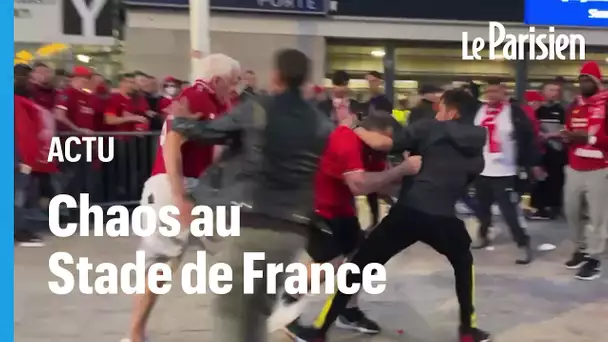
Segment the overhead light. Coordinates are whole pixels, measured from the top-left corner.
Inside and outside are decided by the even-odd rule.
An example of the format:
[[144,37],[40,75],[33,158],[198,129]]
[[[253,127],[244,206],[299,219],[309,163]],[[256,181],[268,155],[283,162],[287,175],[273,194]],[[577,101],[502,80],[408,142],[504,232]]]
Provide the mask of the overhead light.
[[608,62],[608,57],[604,60],[607,62]]
[[371,53],[372,56],[377,57],[384,57],[386,53],[385,52],[384,50],[373,50]]
[[79,53],[76,57],[78,61],[82,62],[83,63],[88,64],[90,62],[91,58],[91,57],[86,55],[80,54]]

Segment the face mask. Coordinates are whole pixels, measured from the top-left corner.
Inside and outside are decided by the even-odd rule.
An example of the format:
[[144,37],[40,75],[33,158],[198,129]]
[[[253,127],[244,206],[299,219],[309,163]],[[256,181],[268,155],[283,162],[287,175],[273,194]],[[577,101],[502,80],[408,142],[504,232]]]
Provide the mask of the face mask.
[[165,90],[169,96],[175,96],[177,94],[178,90],[178,88],[172,86],[170,87],[166,87]]

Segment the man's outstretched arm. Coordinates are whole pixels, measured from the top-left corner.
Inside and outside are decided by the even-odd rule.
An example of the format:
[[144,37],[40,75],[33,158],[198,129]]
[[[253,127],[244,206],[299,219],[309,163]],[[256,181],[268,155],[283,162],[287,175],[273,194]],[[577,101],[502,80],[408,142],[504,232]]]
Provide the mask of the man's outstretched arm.
[[205,144],[225,145],[242,131],[244,127],[244,118],[248,115],[253,115],[254,109],[257,104],[252,101],[248,101],[240,105],[216,119],[210,120],[200,120],[185,112],[185,108],[176,109],[172,126],[172,130],[188,140],[204,142]]

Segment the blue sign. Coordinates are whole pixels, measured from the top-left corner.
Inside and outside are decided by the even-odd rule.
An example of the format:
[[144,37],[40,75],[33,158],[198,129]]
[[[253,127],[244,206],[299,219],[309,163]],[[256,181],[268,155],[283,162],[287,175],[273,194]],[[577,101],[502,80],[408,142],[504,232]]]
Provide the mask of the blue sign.
[[608,1],[604,0],[526,0],[525,9],[525,24],[532,25],[567,26],[583,26],[608,27]]
[[[208,0],[212,10],[221,10],[247,12],[247,11],[254,12],[284,13],[299,14],[326,15],[329,9],[329,0]],[[189,0],[124,0],[125,5],[135,6],[178,8],[189,8]]]
[[410,0],[337,0],[337,10],[331,13],[335,15],[386,18],[399,18],[433,20],[479,21],[483,22],[494,21],[519,23],[523,22],[524,12],[524,0],[424,0],[420,1]]

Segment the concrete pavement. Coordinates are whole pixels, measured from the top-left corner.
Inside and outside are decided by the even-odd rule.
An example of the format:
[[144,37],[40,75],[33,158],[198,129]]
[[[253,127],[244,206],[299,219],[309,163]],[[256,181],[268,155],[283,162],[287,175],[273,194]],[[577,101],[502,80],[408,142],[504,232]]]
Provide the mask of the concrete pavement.
[[[536,262],[529,266],[514,266],[515,249],[504,229],[498,240],[498,245],[494,251],[475,251],[477,278],[477,303],[480,327],[494,332],[498,342],[594,342],[605,341],[608,334],[608,275],[592,283],[575,280],[572,272],[562,267],[571,252],[572,245],[567,241],[568,232],[563,222],[531,223],[530,231],[536,244],[548,242],[558,245],[556,250],[539,254]],[[125,334],[129,320],[130,298],[124,295],[92,295],[72,294],[61,296],[52,294],[48,288],[48,281],[55,280],[48,269],[48,257],[56,251],[67,251],[75,257],[88,256],[93,263],[108,262],[119,264],[133,260],[134,252],[138,242],[136,238],[86,238],[78,237],[62,239],[49,237],[45,248],[15,248],[15,342],[118,342]],[[374,342],[455,342],[458,308],[454,294],[453,279],[448,262],[425,246],[418,244],[391,260],[387,266],[389,285],[385,293],[373,296],[363,295],[360,306],[383,326],[384,332],[376,337],[370,338],[334,330],[331,341]],[[210,342],[209,297],[205,295],[185,296],[177,286],[161,300],[153,315],[150,327],[151,342]],[[318,296],[306,313],[305,318],[310,321],[320,308],[323,298]],[[276,334],[273,341],[288,341],[282,334]],[[193,252],[187,258],[192,261]]]

